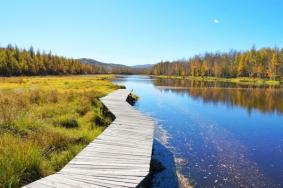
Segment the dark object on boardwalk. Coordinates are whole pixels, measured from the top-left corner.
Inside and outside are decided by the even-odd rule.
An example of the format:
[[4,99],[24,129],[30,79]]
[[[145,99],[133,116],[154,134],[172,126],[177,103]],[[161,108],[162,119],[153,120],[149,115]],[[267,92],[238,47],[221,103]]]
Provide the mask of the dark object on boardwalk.
[[134,105],[138,99],[138,96],[132,93],[130,93],[127,98],[126,100],[129,104]]

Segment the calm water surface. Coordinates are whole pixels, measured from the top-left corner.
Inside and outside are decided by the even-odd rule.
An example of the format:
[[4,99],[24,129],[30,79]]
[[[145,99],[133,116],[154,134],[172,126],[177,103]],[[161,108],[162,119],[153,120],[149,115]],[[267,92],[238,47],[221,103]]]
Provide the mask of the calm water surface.
[[140,98],[136,104],[136,108],[148,114],[157,120],[153,157],[161,161],[166,168],[163,172],[155,175],[153,179],[153,187],[178,187],[177,178],[184,187],[192,184],[196,187],[283,187],[283,88],[260,87],[210,82],[201,82],[186,80],[162,79],[151,79],[145,76],[128,76],[115,81],[133,90]]

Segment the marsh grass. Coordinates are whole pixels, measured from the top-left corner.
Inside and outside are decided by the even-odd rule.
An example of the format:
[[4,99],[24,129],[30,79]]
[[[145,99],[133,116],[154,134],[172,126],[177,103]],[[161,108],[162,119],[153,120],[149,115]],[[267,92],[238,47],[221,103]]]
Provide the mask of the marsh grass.
[[106,80],[106,76],[66,76],[64,77],[22,77],[0,78],[0,187],[19,187],[35,180],[41,177],[49,175],[59,170],[91,141],[100,134],[113,119],[113,115],[105,108],[98,99],[119,87]]
[[139,98],[138,96],[133,93],[129,93],[131,94],[126,98],[128,99],[126,99],[129,104],[134,105],[137,101]]

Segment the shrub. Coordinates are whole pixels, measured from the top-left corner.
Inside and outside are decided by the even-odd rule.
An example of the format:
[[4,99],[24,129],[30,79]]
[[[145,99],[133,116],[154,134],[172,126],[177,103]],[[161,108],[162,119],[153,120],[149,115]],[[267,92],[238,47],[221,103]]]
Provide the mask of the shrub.
[[95,114],[92,119],[92,124],[93,122],[92,126],[94,124],[96,126],[103,126],[104,125],[104,121],[103,120],[99,115]]
[[33,132],[37,132],[41,130],[44,124],[43,120],[37,118],[31,115],[32,116],[25,116],[20,118],[13,123],[16,125],[14,125],[16,132],[13,133],[16,133],[22,136],[26,136],[31,133]]
[[108,117],[104,117],[98,113],[95,113],[92,118],[91,120],[92,122],[91,126],[92,125],[91,129],[92,128],[96,127],[94,126],[100,126],[98,127],[102,126],[106,126],[109,125],[112,120],[110,120],[112,119]]
[[65,92],[65,96],[67,96],[67,101],[69,102],[73,102],[76,97],[74,92],[72,91],[68,92]]
[[32,90],[34,91],[30,91],[30,97],[29,95],[30,103],[35,104],[39,104],[41,102],[42,96],[39,90]]
[[77,113],[78,113],[82,116],[83,116],[88,112],[91,110],[91,101],[86,97],[81,97],[78,101],[77,106],[77,110],[76,108]]
[[41,129],[40,131],[29,135],[28,139],[31,140],[39,146],[42,150],[43,155],[44,157],[48,157],[52,152],[57,151],[57,152],[63,150],[70,144],[75,143],[76,143],[77,139],[70,136],[66,133],[62,131],[58,130],[54,128],[44,128],[46,129]]
[[66,105],[63,105],[58,103],[56,104],[47,104],[39,106],[37,106],[34,108],[34,112],[35,110],[36,112],[40,117],[40,118],[45,119],[51,118],[57,116],[61,114],[65,114],[68,110],[67,108],[66,110]]
[[138,96],[132,93],[130,93],[130,95],[126,98],[128,99],[126,99],[129,104],[134,105],[138,99]]
[[17,93],[14,97],[13,94],[9,96],[13,97],[13,100],[15,100],[15,105],[20,109],[24,109],[29,107],[29,102],[27,98],[27,94],[25,93],[18,93],[18,95]]
[[22,139],[18,137],[7,134],[0,136],[0,187],[17,187],[26,184],[41,177],[41,169],[40,165],[42,158],[40,154],[40,151],[36,145],[31,142],[27,140]]
[[59,116],[56,121],[55,124],[66,128],[75,128],[79,127],[79,125],[77,119],[73,117],[66,115],[62,115],[64,116]]
[[21,105],[17,105],[17,102],[18,98],[13,97],[16,96],[12,94],[11,96],[5,95],[0,96],[0,127],[3,127],[7,129],[13,130],[15,125],[14,123],[18,118],[21,114],[20,112],[24,109],[21,108]]
[[58,98],[58,91],[56,90],[50,90],[47,97],[49,102],[53,103],[57,103],[59,99]]

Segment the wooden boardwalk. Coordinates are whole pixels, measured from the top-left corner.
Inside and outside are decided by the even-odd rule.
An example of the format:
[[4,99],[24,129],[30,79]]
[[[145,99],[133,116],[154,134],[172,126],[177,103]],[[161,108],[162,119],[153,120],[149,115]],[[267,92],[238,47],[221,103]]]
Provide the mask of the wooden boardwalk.
[[36,181],[23,187],[35,188],[68,187],[72,188],[77,187],[137,187],[146,177],[149,173],[152,150],[154,123],[154,121],[145,115],[139,112],[126,102],[126,99],[130,93],[130,91],[125,89],[120,89],[100,99],[106,106],[116,117],[110,126],[99,136],[85,148],[60,171],[54,174]]

